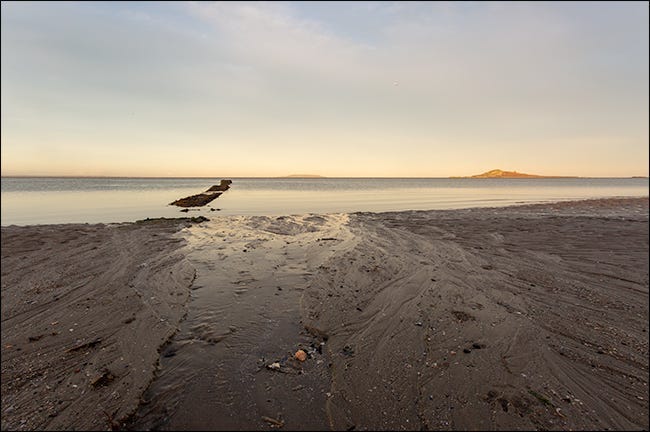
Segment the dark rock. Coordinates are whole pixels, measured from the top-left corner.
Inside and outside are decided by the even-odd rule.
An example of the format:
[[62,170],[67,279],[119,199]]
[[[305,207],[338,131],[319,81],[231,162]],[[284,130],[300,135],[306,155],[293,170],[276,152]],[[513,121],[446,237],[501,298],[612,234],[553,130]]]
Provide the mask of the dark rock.
[[91,386],[95,388],[100,387],[106,386],[112,382],[115,378],[111,371],[106,368],[104,368],[101,372],[99,376],[95,377],[91,382]]
[[220,196],[224,191],[228,190],[232,181],[230,180],[221,180],[220,185],[214,185],[206,191],[202,193],[179,199],[171,203],[171,205],[175,205],[181,207],[200,207],[209,203]]
[[499,394],[495,391],[493,390],[489,390],[485,398],[488,402],[491,402],[498,397]]
[[220,184],[218,185],[214,185],[207,190],[207,192],[221,191],[225,191],[229,189],[231,183],[232,185],[232,180],[221,180]]
[[464,348],[463,351],[465,353],[470,353],[471,351],[472,350],[468,348]]
[[[179,199],[171,203],[171,205],[175,205],[181,207],[200,207],[205,205],[212,201],[221,195],[221,192],[205,192],[203,193]],[[185,209],[184,212],[189,210]]]

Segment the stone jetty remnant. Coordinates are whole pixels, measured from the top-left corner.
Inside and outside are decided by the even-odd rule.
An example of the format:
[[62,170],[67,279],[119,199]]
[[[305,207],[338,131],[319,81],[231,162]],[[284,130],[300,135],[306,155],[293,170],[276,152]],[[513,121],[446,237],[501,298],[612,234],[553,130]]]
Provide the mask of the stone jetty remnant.
[[218,197],[225,191],[228,190],[232,181],[230,180],[221,180],[220,185],[214,185],[206,191],[202,193],[179,199],[171,203],[171,205],[175,205],[181,207],[197,207],[204,206]]

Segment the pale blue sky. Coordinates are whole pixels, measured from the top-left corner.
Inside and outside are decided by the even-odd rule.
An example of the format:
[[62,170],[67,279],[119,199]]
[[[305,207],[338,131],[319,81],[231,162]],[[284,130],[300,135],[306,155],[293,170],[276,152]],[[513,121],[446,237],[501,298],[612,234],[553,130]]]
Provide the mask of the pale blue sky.
[[495,168],[550,175],[613,176],[648,175],[648,2],[469,3],[309,2],[198,3],[134,2],[27,3],[1,2],[2,175],[247,176],[275,176],[306,172],[328,176],[446,176],[475,174]]

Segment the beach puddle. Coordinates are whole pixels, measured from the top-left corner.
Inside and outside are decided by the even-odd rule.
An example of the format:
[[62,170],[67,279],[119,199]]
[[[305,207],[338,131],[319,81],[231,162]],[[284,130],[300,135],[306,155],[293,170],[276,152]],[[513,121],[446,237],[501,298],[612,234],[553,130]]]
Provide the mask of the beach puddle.
[[[301,315],[301,296],[316,268],[352,237],[345,225],[348,218],[344,214],[321,217],[243,217],[221,218],[186,230],[188,259],[197,270],[187,315],[174,338],[161,351],[159,374],[144,394],[143,401],[129,428],[136,430],[255,430],[286,426],[290,429],[313,430],[329,429],[325,408],[330,385],[326,342],[305,330]],[[297,350],[303,350],[307,357],[303,362],[293,358]],[[322,238],[338,239],[323,243]]]

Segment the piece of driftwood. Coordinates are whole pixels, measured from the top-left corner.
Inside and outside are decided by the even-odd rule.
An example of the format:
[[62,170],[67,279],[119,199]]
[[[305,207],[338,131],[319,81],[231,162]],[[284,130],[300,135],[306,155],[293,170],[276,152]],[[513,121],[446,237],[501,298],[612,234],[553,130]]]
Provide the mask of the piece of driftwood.
[[175,205],[181,207],[200,207],[205,205],[217,198],[225,191],[228,190],[232,181],[230,180],[221,180],[220,185],[214,185],[206,191],[202,193],[179,199],[171,203],[171,205]]

